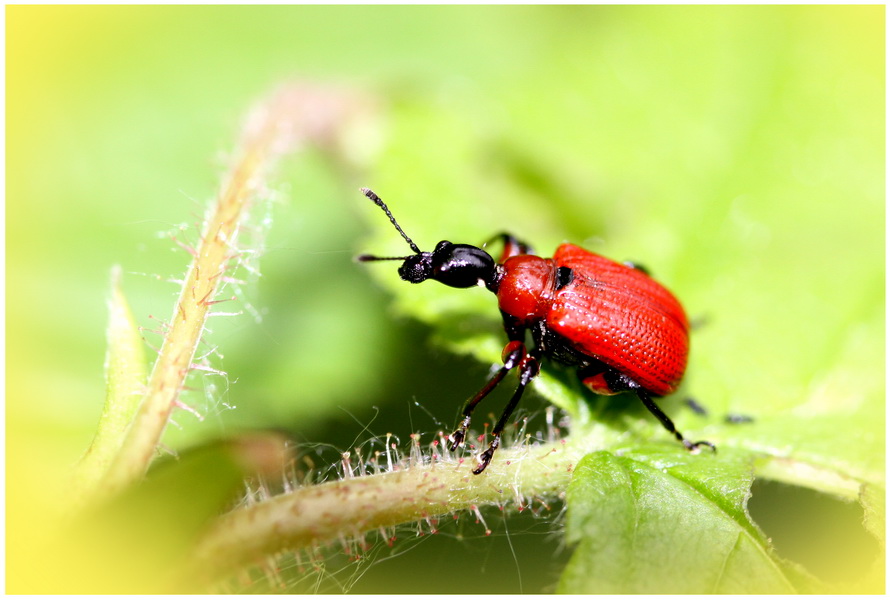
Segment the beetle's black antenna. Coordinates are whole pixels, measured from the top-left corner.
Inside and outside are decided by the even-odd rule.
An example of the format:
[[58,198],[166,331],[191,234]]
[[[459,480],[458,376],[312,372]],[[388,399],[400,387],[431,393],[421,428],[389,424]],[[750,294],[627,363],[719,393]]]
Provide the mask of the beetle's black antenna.
[[394,257],[381,257],[365,254],[357,256],[355,260],[361,262],[378,261],[399,260],[404,261],[412,256]]
[[[423,254],[418,247],[405,233],[401,228],[385,204],[373,191],[368,188],[361,188],[361,192],[383,210],[395,228],[400,234],[416,254]],[[362,261],[371,260],[404,260],[405,257],[382,258],[378,257],[373,257],[366,255],[362,255],[358,259]]]

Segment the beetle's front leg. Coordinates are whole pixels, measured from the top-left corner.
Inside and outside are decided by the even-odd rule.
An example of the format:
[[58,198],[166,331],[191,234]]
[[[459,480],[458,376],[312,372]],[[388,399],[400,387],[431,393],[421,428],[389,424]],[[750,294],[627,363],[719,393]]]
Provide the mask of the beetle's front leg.
[[490,463],[496,450],[499,446],[501,434],[506,424],[519,402],[527,385],[540,371],[539,359],[531,354],[525,354],[519,362],[519,384],[510,401],[505,408],[492,432],[493,439],[488,448],[478,456],[478,465],[472,472],[477,475],[483,472]]
[[490,393],[502,380],[507,373],[520,364],[521,360],[527,355],[526,346],[520,341],[511,341],[505,347],[502,354],[503,365],[489,380],[482,389],[465,404],[463,411],[463,417],[457,429],[449,437],[451,444],[450,449],[453,451],[464,442],[470,423],[472,413],[478,403]]

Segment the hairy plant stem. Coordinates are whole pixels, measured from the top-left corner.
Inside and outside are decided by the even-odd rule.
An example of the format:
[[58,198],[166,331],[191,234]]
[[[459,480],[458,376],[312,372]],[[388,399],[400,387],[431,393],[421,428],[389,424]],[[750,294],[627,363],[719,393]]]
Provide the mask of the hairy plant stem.
[[[346,543],[347,538],[362,540],[368,532],[384,532],[390,528],[487,506],[511,504],[522,509],[534,500],[558,497],[567,489],[576,464],[589,452],[612,445],[621,437],[615,431],[595,422],[590,422],[562,440],[500,449],[495,461],[479,477],[471,474],[476,462],[466,456],[460,459],[446,454],[422,464],[416,462],[387,472],[358,476],[348,474],[341,480],[299,487],[293,491],[233,510],[219,518],[200,540],[193,555],[194,559],[184,571],[188,580],[209,583],[231,575],[240,568],[259,563],[278,553],[293,552],[315,556],[319,549],[331,543]],[[786,471],[760,461],[756,475],[789,482]],[[795,483],[820,488],[815,483],[828,477],[840,481],[843,476],[824,470]],[[846,497],[860,486],[852,480],[843,485]]]
[[290,110],[294,107],[279,96],[254,112],[248,120],[241,146],[225,183],[205,219],[200,241],[189,268],[158,357],[150,376],[145,395],[120,451],[107,476],[103,492],[112,493],[141,478],[149,466],[173,409],[177,403],[189,372],[193,367],[195,352],[211,308],[217,301],[216,296],[224,274],[239,253],[237,242],[240,227],[258,191],[262,190],[265,175],[278,156],[289,148],[288,138],[293,136],[293,127],[283,126],[293,120]]
[[537,498],[558,496],[566,489],[575,464],[586,452],[581,446],[562,441],[536,445],[502,449],[495,460],[481,476],[472,475],[473,461],[451,458],[377,474],[354,477],[301,488],[231,512],[220,518],[202,540],[195,552],[194,572],[209,580],[232,573],[232,569],[245,566],[281,551],[313,551],[326,544],[370,532],[487,505],[512,503],[521,507]]

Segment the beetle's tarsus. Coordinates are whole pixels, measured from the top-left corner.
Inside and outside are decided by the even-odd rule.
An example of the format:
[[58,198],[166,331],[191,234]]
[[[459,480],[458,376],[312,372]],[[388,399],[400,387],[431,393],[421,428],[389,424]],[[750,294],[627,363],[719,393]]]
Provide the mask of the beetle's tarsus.
[[460,426],[462,427],[451,434],[448,438],[451,443],[449,447],[450,451],[455,451],[459,447],[463,445],[465,439],[466,431],[466,427]]
[[689,452],[697,453],[700,452],[700,446],[707,446],[712,452],[716,453],[717,449],[715,445],[709,441],[705,441],[691,442],[683,438],[681,441]]
[[499,439],[495,437],[495,439],[486,451],[480,454],[477,458],[479,464],[473,471],[474,475],[479,475],[485,470],[492,460],[494,453],[498,445]]

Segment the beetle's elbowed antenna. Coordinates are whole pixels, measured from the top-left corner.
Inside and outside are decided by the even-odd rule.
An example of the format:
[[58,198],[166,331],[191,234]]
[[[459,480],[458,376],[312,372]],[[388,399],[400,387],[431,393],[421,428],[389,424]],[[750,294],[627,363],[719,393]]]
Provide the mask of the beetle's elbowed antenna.
[[[416,254],[423,254],[418,247],[403,231],[386,205],[373,191],[368,188],[361,188],[361,192],[383,210],[395,228]],[[404,260],[409,257],[380,257],[364,254],[357,257],[357,260],[363,262],[369,261],[390,260]]]

